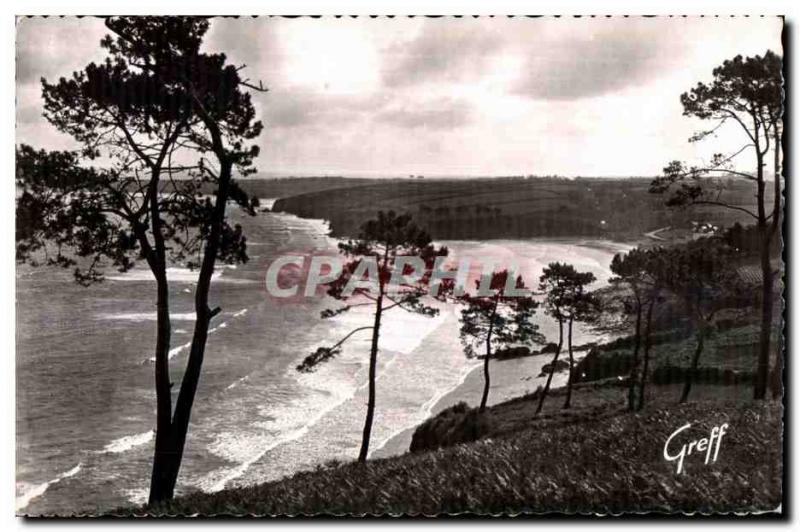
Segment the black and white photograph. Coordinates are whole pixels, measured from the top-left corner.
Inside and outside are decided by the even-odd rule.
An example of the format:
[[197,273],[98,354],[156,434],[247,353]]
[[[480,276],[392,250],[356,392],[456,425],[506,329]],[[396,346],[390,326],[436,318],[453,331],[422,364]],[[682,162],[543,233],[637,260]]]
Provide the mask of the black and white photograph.
[[349,16],[248,16],[144,15],[15,17],[14,216],[13,317],[13,425],[14,515],[22,517],[505,517],[629,515],[786,517],[789,355],[786,328],[788,107],[789,17],[760,14],[747,16]]

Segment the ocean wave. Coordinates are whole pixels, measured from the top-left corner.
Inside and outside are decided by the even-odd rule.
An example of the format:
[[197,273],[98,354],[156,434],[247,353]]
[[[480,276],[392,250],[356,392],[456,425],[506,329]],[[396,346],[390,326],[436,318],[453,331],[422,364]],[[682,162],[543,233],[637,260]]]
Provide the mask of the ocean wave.
[[[168,359],[170,360],[179,354],[183,351],[191,347],[192,342],[190,341],[173,348],[169,350],[168,355]],[[150,363],[155,363],[156,359],[154,355],[143,361],[143,364]],[[209,329],[209,334],[211,331]]]
[[250,375],[246,375],[238,379],[226,387],[226,391],[234,388],[240,384],[248,380]]
[[[171,360],[182,352],[190,348],[193,343],[190,341],[175,347],[169,350],[168,355],[168,359]],[[227,327],[227,323],[224,322],[219,325],[208,330],[208,334],[211,334],[219,330]],[[155,357],[149,357],[146,362],[150,362],[154,363],[156,361]]]
[[[170,360],[185,350],[191,347],[192,343],[191,341],[184,343],[169,350],[168,357]],[[222,322],[217,326],[209,329],[207,334],[211,334],[220,330],[228,327],[228,322]],[[238,317],[243,315],[247,312],[246,308],[232,314],[232,317]],[[142,363],[153,363],[156,361],[155,357],[150,357]],[[194,313],[191,313],[192,319],[194,319]]]
[[128,489],[122,491],[122,495],[132,504],[136,506],[140,506],[145,504],[148,500],[149,496],[149,487],[137,487],[139,488]]
[[[101,320],[136,321],[136,322],[153,321],[157,320],[157,312],[123,312],[121,313],[104,313],[96,315],[96,319]],[[175,312],[170,314],[170,321],[195,321],[196,316],[195,312]],[[246,314],[249,309],[245,308],[238,311],[231,313],[231,317],[240,317]],[[181,329],[177,329],[173,332],[184,333],[188,331]]]
[[[324,417],[365,391],[368,385],[366,375],[368,368],[366,353],[370,339],[369,333],[354,336],[334,362],[320,366],[314,373],[298,373],[293,366],[287,368],[285,377],[295,380],[306,391],[304,398],[266,410],[263,415],[270,421],[252,423],[246,431],[234,431],[218,435],[210,451],[236,464],[232,467],[217,469],[192,484],[205,492],[219,491],[233,481],[241,477],[273,449],[304,437]],[[418,349],[426,337],[442,325],[446,316],[433,318],[404,313],[395,314],[391,323],[387,320],[381,335],[381,354],[376,380],[382,381],[395,372],[393,368],[402,357]],[[360,308],[330,320],[331,328],[326,336],[337,339],[372,317],[368,309]],[[231,389],[248,379],[246,375],[227,387]],[[408,334],[409,329],[416,332],[412,335]]]
[[227,328],[228,325],[227,322],[222,322],[217,326],[209,329],[208,332],[210,334],[217,331],[218,330],[222,329]]
[[79,462],[76,466],[69,470],[46,482],[36,485],[31,486],[20,496],[15,499],[15,511],[19,512],[28,506],[31,501],[41,496],[47,491],[49,487],[67,478],[74,476],[79,473],[82,467],[82,462]]
[[[131,281],[135,282],[150,281],[155,282],[152,272],[148,269],[142,268],[138,268],[117,275],[107,276],[107,279],[114,281]],[[199,271],[195,269],[172,267],[167,267],[166,272],[168,281],[177,282],[181,282],[196,283]],[[222,275],[220,271],[215,271],[212,275],[212,281],[217,279]]]
[[324,219],[306,218],[302,218],[294,214],[286,213],[273,213],[272,215],[278,218],[285,226],[280,233],[289,236],[295,233],[301,233],[310,237],[314,241],[316,249],[337,249],[339,240],[330,236],[331,231],[330,222]]
[[196,486],[204,492],[209,493],[217,492],[223,489],[229,482],[242,476],[252,465],[258,461],[271,450],[281,445],[297,439],[308,432],[310,426],[323,416],[325,412],[321,412],[307,424],[292,431],[275,438],[271,443],[252,454],[233,468],[218,470],[208,474],[206,477],[197,482]]
[[149,431],[137,434],[126,436],[113,440],[103,448],[102,452],[112,454],[121,453],[150,442],[154,436],[154,430],[149,430]]
[[[181,345],[171,349],[168,354],[168,359],[172,359],[184,350],[189,349],[187,348],[191,347],[192,342],[188,342]],[[155,357],[151,357],[149,360],[152,362],[155,362]]]
[[[285,377],[295,380],[306,392],[304,398],[270,408],[262,412],[262,421],[251,423],[245,431],[237,430],[216,435],[214,443],[209,449],[213,453],[237,465],[218,469],[193,482],[194,486],[205,492],[215,492],[225,488],[229,483],[241,477],[255,464],[274,449],[303,437],[326,415],[353,397],[360,390],[366,387],[366,382],[359,385],[358,381],[365,380],[367,365],[362,365],[355,373],[347,356],[337,365],[324,365],[313,373],[298,373],[293,365],[286,370]],[[232,389],[249,380],[249,376],[244,376],[227,387]],[[345,375],[350,375],[349,381]]]
[[[253,464],[258,462],[273,449],[298,439],[305,435],[319,420],[353,396],[360,387],[353,388],[344,383],[341,378],[331,378],[336,371],[336,368],[328,367],[319,372],[311,374],[298,374],[293,367],[286,373],[300,382],[304,382],[308,392],[303,399],[279,406],[262,414],[267,420],[249,424],[248,431],[225,432],[216,436],[214,443],[209,449],[213,453],[236,464],[236,466],[218,469],[207,474],[192,484],[205,493],[223,490],[227,484],[243,476]],[[228,390],[250,379],[248,375],[230,384]],[[266,438],[269,442],[264,444]]]
[[259,206],[267,209],[272,210],[273,207],[275,203],[279,198],[259,198]]
[[[166,271],[168,282],[185,283],[196,284],[199,273],[196,269],[173,267],[168,267]],[[121,274],[107,276],[108,280],[116,281],[139,282],[156,282],[150,269],[138,268]],[[236,269],[236,265],[229,265],[221,264],[212,275],[212,283],[239,284],[251,284],[258,283],[258,281],[227,276],[222,273],[222,269]]]
[[[106,320],[133,321],[141,322],[144,321],[154,321],[158,318],[156,312],[142,312],[138,313],[132,312],[127,313],[105,313],[97,315],[95,319]],[[184,313],[170,313],[170,321],[195,321],[195,312],[186,312]]]

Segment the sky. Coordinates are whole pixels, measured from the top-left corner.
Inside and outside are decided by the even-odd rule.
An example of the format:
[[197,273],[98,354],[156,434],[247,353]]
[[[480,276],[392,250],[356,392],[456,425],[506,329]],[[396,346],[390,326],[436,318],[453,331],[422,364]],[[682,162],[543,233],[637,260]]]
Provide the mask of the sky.
[[[782,21],[778,18],[619,18],[482,18],[261,18],[214,19],[203,45],[206,51],[224,52],[232,63],[245,66],[245,77],[263,82],[270,92],[252,96],[265,129],[257,141],[262,151],[256,162],[261,175],[445,176],[524,175],[599,176],[653,176],[674,158],[697,163],[744,144],[744,133],[734,125],[721,130],[718,136],[693,145],[686,140],[705,126],[701,121],[683,116],[679,95],[700,81],[710,81],[714,67],[737,55],[762,55],[769,49],[780,54]],[[89,18],[37,18],[17,21],[17,142],[52,149],[76,149],[72,138],[55,130],[42,116],[41,77],[53,81],[106,57],[98,42],[107,33],[101,21]]]

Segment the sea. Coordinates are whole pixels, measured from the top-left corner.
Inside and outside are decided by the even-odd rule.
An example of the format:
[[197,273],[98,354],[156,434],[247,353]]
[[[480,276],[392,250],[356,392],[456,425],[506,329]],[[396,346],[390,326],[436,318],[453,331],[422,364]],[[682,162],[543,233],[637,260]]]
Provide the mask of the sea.
[[[326,296],[279,302],[267,295],[264,279],[272,260],[287,253],[335,253],[337,244],[324,220],[304,219],[285,213],[265,212],[251,218],[231,209],[231,217],[245,228],[250,259],[245,265],[220,265],[213,277],[210,304],[224,309],[212,322],[202,374],[177,489],[178,494],[266,482],[338,461],[354,460],[358,454],[365,407],[370,332],[358,333],[345,344],[341,354],[309,374],[296,371],[297,364],[319,346],[333,344],[355,327],[372,324],[369,307],[359,307],[330,319],[321,319],[320,312],[339,304]],[[70,271],[18,264],[16,277],[16,510],[18,514],[85,515],[146,502],[154,441],[155,407],[153,352],[155,337],[155,283],[145,267],[122,273],[107,270],[105,281],[87,288],[76,284]],[[458,335],[458,306],[439,303],[440,313],[434,317],[410,314],[397,307],[385,316],[381,330],[377,386],[377,406],[371,443],[371,456],[378,457],[404,452],[414,426],[461,399],[476,406],[479,401],[480,361],[466,357]],[[628,244],[599,240],[536,240],[443,241],[454,260],[465,258],[514,265],[532,286],[548,262],[566,261],[595,274],[598,286],[608,281],[611,257],[630,248]],[[193,298],[197,272],[174,266],[168,270],[172,314],[171,375],[176,396],[188,352],[194,323]],[[490,405],[533,390],[545,380],[538,376],[546,356],[496,362]],[[540,313],[535,318],[549,342],[557,339],[554,320]],[[575,345],[601,339],[593,330],[577,327]],[[557,374],[554,385],[564,384],[565,376]]]

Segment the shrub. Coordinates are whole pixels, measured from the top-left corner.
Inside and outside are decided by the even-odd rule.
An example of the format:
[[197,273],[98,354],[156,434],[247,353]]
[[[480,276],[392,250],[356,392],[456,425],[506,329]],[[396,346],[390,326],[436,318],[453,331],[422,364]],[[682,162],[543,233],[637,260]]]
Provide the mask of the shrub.
[[593,348],[584,358],[579,361],[575,367],[574,372],[576,382],[586,382],[627,375],[631,372],[632,354],[628,351],[606,351],[601,348]]
[[541,349],[539,353],[541,354],[554,353],[558,350],[558,345],[552,342],[547,344]]
[[[569,369],[569,362],[565,360],[558,360],[554,363],[555,367],[554,372],[558,372]],[[550,374],[551,368],[553,365],[553,363],[548,363],[543,365],[542,369],[538,377],[546,376]]]
[[472,409],[464,402],[460,402],[421,424],[414,432],[409,451],[414,452],[437,449],[463,443],[472,442],[477,440],[489,433],[490,428],[487,416],[480,414],[477,409]]
[[494,354],[492,358],[499,360],[505,360],[517,358],[526,357],[534,354],[528,347],[522,346],[518,346],[516,347],[510,347],[503,349],[498,349]]

